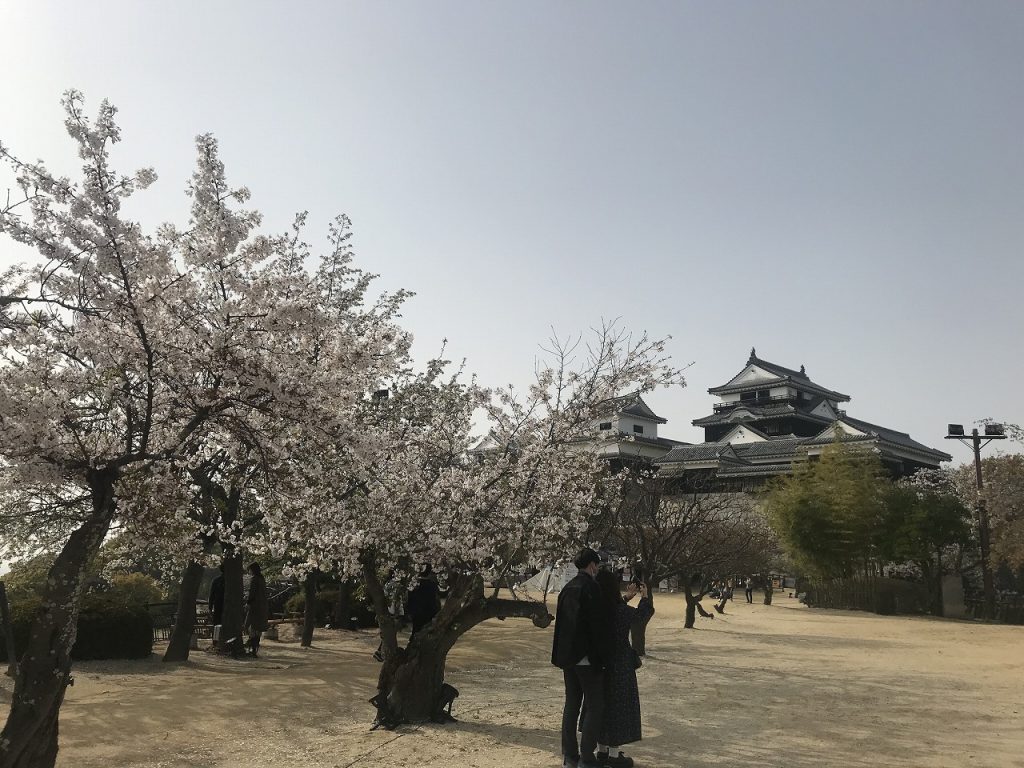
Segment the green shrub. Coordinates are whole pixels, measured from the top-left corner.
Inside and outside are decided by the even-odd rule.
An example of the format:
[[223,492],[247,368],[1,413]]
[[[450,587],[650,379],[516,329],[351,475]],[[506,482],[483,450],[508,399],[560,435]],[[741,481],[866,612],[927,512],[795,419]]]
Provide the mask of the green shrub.
[[364,628],[377,626],[377,622],[376,615],[372,600],[367,593],[364,585],[360,584],[352,593],[350,615],[355,618],[357,627]]
[[[91,595],[84,598],[79,617],[76,639],[71,655],[74,660],[109,659],[131,659],[148,657],[152,653],[153,637],[152,620],[143,606],[126,606]],[[31,599],[11,604],[11,610],[16,652],[21,655],[27,645],[32,620],[39,610],[39,600]],[[6,661],[6,647],[0,643],[0,660]]]
[[[158,581],[150,575],[139,572],[118,572],[106,579],[102,573],[103,563],[97,557],[88,567],[82,583],[87,596],[98,595],[107,596],[110,601],[128,605],[142,605],[164,601],[167,597],[165,591]],[[10,601],[14,602],[41,598],[54,555],[46,553],[32,558],[15,563],[2,578]]]
[[[316,625],[322,626],[333,621],[334,609],[338,599],[339,592],[337,588],[330,588],[316,592]],[[286,613],[291,614],[304,614],[306,605],[305,593],[300,591],[289,598],[285,605]]]
[[304,613],[305,607],[305,594],[301,591],[289,597],[285,603],[284,609],[287,615],[301,614]]
[[152,653],[153,639],[153,623],[150,615],[143,605],[123,605],[99,599],[87,600],[80,615],[77,638],[71,656],[77,660],[96,659],[131,659],[148,657]]
[[147,604],[159,603],[167,599],[165,592],[157,580],[146,574],[133,572],[114,574],[110,579],[108,588],[95,593],[96,597],[118,605],[143,607]]
[[[376,626],[376,620],[372,605],[362,586],[353,590],[350,601],[350,616],[355,617],[357,627],[369,627]],[[330,586],[316,593],[317,602],[316,609],[316,625],[321,626],[334,623],[334,612],[339,596],[339,589],[335,586]],[[300,591],[289,598],[285,605],[285,609],[288,614],[304,614],[305,608],[305,594]]]
[[49,554],[45,554],[11,564],[9,571],[2,577],[8,597],[11,602],[30,599],[39,597],[46,582],[48,572],[53,562],[53,556]]

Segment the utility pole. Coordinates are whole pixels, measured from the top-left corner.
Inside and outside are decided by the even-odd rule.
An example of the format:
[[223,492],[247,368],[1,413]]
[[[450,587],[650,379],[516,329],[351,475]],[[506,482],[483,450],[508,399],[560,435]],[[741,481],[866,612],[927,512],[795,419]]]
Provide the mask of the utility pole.
[[[977,509],[979,532],[979,540],[984,597],[983,608],[983,618],[990,620],[995,619],[996,609],[996,600],[994,580],[990,558],[990,528],[984,491],[981,457],[982,440],[987,444],[992,440],[1006,438],[1002,424],[985,424],[984,435],[979,434],[979,429],[973,428],[969,439],[974,453],[977,494]],[[962,425],[949,424],[946,439],[957,439],[967,445],[968,441]]]

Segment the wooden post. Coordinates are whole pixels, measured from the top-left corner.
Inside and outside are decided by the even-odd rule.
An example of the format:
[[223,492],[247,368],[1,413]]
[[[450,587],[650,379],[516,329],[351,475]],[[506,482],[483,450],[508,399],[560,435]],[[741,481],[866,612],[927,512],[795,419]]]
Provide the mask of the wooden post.
[[10,611],[4,582],[0,581],[0,622],[2,626],[5,639],[6,649],[8,660],[8,668],[7,673],[11,678],[16,678],[17,674],[17,659],[14,640],[13,626],[11,622]]

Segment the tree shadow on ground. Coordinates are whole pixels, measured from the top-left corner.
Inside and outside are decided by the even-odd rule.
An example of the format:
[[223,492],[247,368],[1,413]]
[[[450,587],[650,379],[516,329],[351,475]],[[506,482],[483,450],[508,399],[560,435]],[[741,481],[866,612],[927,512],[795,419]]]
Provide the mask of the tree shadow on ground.
[[499,743],[532,748],[557,754],[560,750],[560,723],[553,728],[543,728],[505,723],[498,723],[485,720],[464,720],[460,718],[457,723],[450,724],[453,729],[487,738]]

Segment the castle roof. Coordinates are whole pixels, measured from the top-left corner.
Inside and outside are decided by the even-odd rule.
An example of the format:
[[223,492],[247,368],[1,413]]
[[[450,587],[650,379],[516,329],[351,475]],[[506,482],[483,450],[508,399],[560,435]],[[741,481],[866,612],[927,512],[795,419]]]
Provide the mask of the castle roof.
[[[742,425],[761,439],[750,442],[736,443],[709,442],[674,448],[654,462],[658,465],[685,465],[720,460],[728,456],[728,462],[722,464],[718,471],[720,475],[738,475],[743,473],[768,474],[779,471],[778,467],[788,467],[801,451],[811,448],[819,448],[835,442],[876,445],[885,453],[897,449],[898,455],[915,456],[923,463],[938,463],[952,459],[950,455],[928,447],[912,439],[907,434],[843,416],[814,437],[798,437],[790,435],[778,437],[767,436],[746,424]],[[837,426],[841,429],[845,423],[850,431],[837,432]]]
[[667,419],[661,417],[654,413],[641,397],[640,392],[635,392],[606,400],[601,405],[601,411],[610,414],[624,414],[652,421],[661,424],[667,423]]
[[[800,390],[817,394],[836,402],[844,402],[850,400],[849,396],[822,386],[812,381],[808,376],[803,365],[798,371],[760,358],[756,354],[756,350],[752,348],[746,365],[742,371],[725,384],[707,389],[710,394],[725,394],[783,386],[792,386]],[[744,375],[756,368],[770,375],[769,377],[753,378],[744,378]]]

